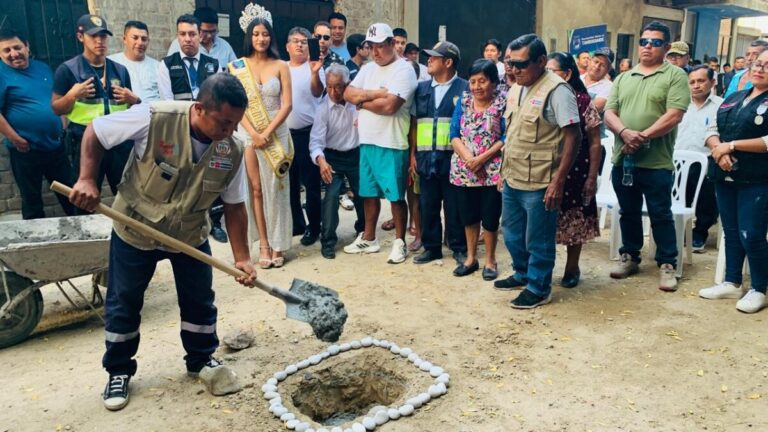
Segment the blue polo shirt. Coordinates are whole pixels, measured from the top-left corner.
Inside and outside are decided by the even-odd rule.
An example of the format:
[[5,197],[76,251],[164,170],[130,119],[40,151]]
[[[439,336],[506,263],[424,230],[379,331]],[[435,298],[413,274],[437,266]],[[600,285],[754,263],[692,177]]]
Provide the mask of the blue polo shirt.
[[[21,70],[15,69],[0,61],[0,112],[15,131],[29,142],[31,150],[46,151],[52,151],[61,145],[59,139],[62,128],[61,118],[52,111],[51,100],[53,81],[53,76],[51,70],[46,64],[36,60],[30,59],[28,68]],[[13,148],[13,144],[6,138],[4,141],[7,147]]]

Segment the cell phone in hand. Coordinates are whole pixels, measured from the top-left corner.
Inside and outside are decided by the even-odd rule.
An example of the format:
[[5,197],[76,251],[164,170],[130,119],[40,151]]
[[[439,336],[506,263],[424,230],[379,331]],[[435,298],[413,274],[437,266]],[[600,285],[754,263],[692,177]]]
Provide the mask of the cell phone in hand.
[[320,58],[320,51],[319,40],[316,38],[308,38],[309,60],[312,61],[318,61]]

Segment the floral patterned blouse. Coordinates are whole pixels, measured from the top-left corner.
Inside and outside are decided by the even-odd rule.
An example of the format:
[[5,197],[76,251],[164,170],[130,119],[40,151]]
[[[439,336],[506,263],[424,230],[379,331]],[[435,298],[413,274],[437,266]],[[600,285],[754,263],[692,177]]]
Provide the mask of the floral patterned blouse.
[[[482,112],[476,112],[473,105],[474,97],[468,90],[462,95],[461,102],[456,104],[451,124],[450,138],[460,138],[473,156],[482,154],[489,150],[496,141],[504,141],[506,128],[503,116],[506,104],[506,93],[497,91],[490,106]],[[449,178],[450,183],[457,186],[471,187],[496,186],[500,179],[500,170],[502,162],[501,152],[486,162],[481,170],[474,172],[467,168],[464,162],[455,151],[452,157]]]

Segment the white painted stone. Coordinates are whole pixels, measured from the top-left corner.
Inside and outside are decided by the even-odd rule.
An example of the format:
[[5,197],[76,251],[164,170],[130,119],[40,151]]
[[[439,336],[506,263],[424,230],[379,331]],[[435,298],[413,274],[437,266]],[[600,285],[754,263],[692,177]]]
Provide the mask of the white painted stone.
[[390,352],[391,352],[394,354],[400,354],[401,350],[397,345],[392,345],[390,348]]
[[332,355],[336,355],[338,354],[340,350],[339,345],[334,344],[329,347],[328,348],[328,352]]
[[447,386],[449,386],[450,380],[450,376],[448,373],[444,373],[442,374],[436,378],[435,382],[438,383],[443,383]]
[[302,423],[298,420],[294,419],[286,422],[285,424],[288,429],[294,430],[296,426],[300,423]]
[[417,409],[420,408],[423,404],[421,398],[417,397],[412,397],[414,398],[409,398],[405,403],[413,406]]
[[310,362],[308,359],[304,359],[296,364],[296,365],[299,370],[304,369],[310,366]]
[[370,417],[374,417],[379,411],[388,409],[386,408],[388,407],[381,405],[377,405],[373,407],[367,412],[366,416]]
[[271,378],[267,380],[267,384],[271,385],[275,385],[275,387],[278,383],[277,379],[273,378]]
[[362,425],[367,429],[365,430],[371,431],[375,429],[377,425],[374,419],[370,417],[364,417],[362,421]]
[[279,393],[278,393],[275,391],[267,391],[269,392],[264,392],[264,398],[268,400],[269,400],[280,397]]
[[352,426],[352,431],[355,432],[365,432],[366,430],[365,426],[364,426],[360,423],[354,423]]
[[278,405],[282,405],[282,401],[281,397],[277,397],[279,398],[276,398],[269,400],[269,402],[271,406]]
[[421,369],[421,365],[425,362],[421,359],[419,358],[416,358],[413,362],[416,367],[420,369]]
[[378,339],[374,339],[376,338],[372,339],[372,344],[377,347],[381,346],[381,341]]
[[306,432],[310,427],[309,423],[301,422],[295,426],[294,430],[297,432]]
[[401,416],[407,416],[411,415],[414,411],[415,410],[414,406],[409,404],[406,404],[398,408],[398,412],[399,412]]
[[390,408],[387,412],[388,417],[392,420],[397,420],[401,415],[398,409]]
[[296,365],[292,364],[288,366],[287,366],[285,370],[286,374],[291,375],[297,372],[298,371],[298,367]]
[[316,430],[312,428],[308,428],[305,432],[317,432]]
[[443,374],[444,373],[444,369],[441,367],[437,366],[433,366],[433,367],[429,369],[429,372],[432,377],[436,378]]
[[366,337],[362,339],[361,340],[360,342],[363,347],[370,347],[373,343],[373,339],[370,337]]
[[287,378],[287,374],[283,371],[278,371],[280,372],[276,372],[273,377],[279,381],[282,381],[286,379]]
[[429,395],[433,398],[437,398],[443,394],[438,385],[431,385],[428,389],[428,391]]
[[419,398],[422,404],[422,405],[427,403],[431,400],[431,396],[426,392],[418,395],[417,394],[417,398]]
[[436,385],[441,393],[441,395],[443,395],[447,393],[447,386],[443,383],[438,383]]
[[262,391],[265,392],[275,392],[277,391],[277,387],[275,385],[269,384],[264,384],[261,388]]
[[351,345],[348,343],[344,343],[340,345],[340,352],[345,352],[350,350],[351,349]]
[[413,353],[412,349],[410,348],[401,348],[400,353],[401,356],[406,358]]
[[433,364],[428,361],[424,361],[421,363],[422,364],[418,366],[422,371],[429,372],[430,370],[433,366]]
[[417,359],[419,359],[419,358],[418,354],[414,353],[412,353],[408,355],[407,359],[412,362],[413,362]]
[[360,342],[360,341],[355,340],[355,341],[350,342],[350,345],[352,349],[360,349],[362,346]]
[[280,417],[288,412],[287,408],[281,405],[282,406],[276,406],[273,410],[273,414],[277,417],[279,418]]
[[381,340],[380,342],[380,346],[384,348],[388,349],[391,347],[392,343],[386,340]]
[[293,413],[287,412],[280,416],[280,420],[286,422],[290,420],[296,419],[295,415]]
[[[331,429],[330,432],[343,432],[343,429],[340,427],[335,427]],[[323,429],[321,429],[317,431],[320,432],[327,432],[327,430]]]
[[319,355],[313,355],[309,357],[309,360],[310,364],[315,365],[319,364],[322,360],[322,357]]
[[374,417],[375,424],[379,426],[384,424],[390,420],[387,410],[380,410]]
[[326,359],[332,355],[327,351],[324,351],[320,353],[320,355],[322,359]]

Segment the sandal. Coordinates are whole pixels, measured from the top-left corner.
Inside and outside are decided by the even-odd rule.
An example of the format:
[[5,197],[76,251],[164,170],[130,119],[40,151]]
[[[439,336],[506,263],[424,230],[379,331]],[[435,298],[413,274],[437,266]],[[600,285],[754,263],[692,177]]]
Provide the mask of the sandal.
[[395,228],[395,224],[393,219],[390,219],[382,223],[381,228],[382,230],[389,231],[394,229]]
[[260,246],[260,250],[265,250],[269,251],[270,257],[270,258],[264,258],[260,256],[258,262],[259,260],[259,267],[262,269],[268,269],[272,267],[273,265],[273,260],[271,259],[271,247],[269,246]]
[[279,257],[274,257],[271,259],[271,263],[275,268],[279,268],[283,266],[285,262],[285,260],[284,256],[277,256]]

